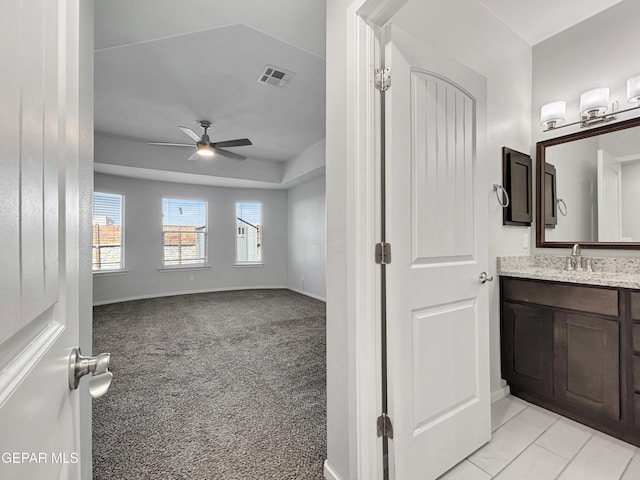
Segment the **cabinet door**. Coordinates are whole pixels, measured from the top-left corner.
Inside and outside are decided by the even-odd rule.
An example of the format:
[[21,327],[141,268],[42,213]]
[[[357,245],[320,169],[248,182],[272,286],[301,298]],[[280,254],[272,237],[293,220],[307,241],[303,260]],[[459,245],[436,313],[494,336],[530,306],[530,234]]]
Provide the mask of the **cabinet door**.
[[503,225],[523,225],[527,226],[531,225],[532,217],[532,162],[531,157],[525,154],[503,146],[503,185],[509,195],[510,200],[508,206],[503,209]]
[[556,312],[554,321],[555,365],[555,395],[561,399],[574,405],[584,415],[595,413],[616,420],[620,420],[619,369],[619,323],[613,320],[561,312]]
[[514,387],[549,395],[553,393],[553,315],[551,310],[539,307],[512,303],[504,301],[502,309],[502,331],[501,335],[502,351],[502,369],[505,380]]

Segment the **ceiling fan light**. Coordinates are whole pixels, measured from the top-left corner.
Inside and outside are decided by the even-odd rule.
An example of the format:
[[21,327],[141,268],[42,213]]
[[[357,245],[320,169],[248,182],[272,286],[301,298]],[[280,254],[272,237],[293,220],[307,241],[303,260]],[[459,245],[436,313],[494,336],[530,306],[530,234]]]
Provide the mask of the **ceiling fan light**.
[[202,143],[198,143],[197,147],[197,151],[198,155],[205,157],[212,157],[214,154],[213,148],[210,145]]

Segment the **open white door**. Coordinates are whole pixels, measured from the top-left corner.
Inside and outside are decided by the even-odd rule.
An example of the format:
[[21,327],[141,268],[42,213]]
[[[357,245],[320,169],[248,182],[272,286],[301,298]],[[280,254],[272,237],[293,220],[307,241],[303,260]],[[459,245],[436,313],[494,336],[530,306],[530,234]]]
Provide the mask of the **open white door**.
[[[4,0],[0,17],[0,105],[0,266],[0,477],[4,480],[77,479],[81,478],[81,432],[79,392],[69,388],[69,358],[72,348],[79,345],[80,319],[83,308],[91,298],[90,271],[89,242],[80,227],[84,213],[90,211],[92,133],[92,79],[90,57],[92,46],[92,17],[82,17],[82,9],[91,11],[91,3],[78,0]],[[82,35],[89,35],[89,44],[81,45]]]
[[597,155],[597,212],[598,236],[597,241],[604,242],[620,242],[622,237],[621,213],[621,165],[610,152],[599,148]]
[[390,443],[391,477],[400,480],[433,480],[490,440],[488,288],[479,280],[481,272],[487,271],[487,189],[482,176],[484,157],[486,86],[485,78],[441,54],[392,24],[385,31],[385,66],[391,68],[391,87],[386,93],[386,149],[387,241],[392,247],[392,261],[387,267],[387,300],[389,413],[393,426],[393,439]]

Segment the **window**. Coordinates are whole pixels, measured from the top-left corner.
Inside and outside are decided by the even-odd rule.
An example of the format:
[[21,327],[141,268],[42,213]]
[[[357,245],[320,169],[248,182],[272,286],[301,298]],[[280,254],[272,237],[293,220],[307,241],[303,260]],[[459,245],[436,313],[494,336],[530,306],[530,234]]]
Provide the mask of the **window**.
[[124,199],[123,195],[95,192],[93,198],[93,231],[92,254],[92,268],[93,272],[124,269],[123,241],[123,209]]
[[262,243],[262,224],[261,215],[262,205],[259,203],[236,203],[236,263],[240,264],[261,263],[262,259],[261,251]]
[[205,201],[163,198],[162,243],[163,247],[162,260],[162,267],[189,266],[204,266],[207,262],[207,202]]

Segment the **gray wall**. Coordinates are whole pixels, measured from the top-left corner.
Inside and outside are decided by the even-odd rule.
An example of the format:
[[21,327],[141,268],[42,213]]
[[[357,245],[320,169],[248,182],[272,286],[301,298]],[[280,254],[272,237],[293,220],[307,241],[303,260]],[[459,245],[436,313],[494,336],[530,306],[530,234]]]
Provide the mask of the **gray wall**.
[[326,299],[326,247],[325,224],[325,177],[322,176],[291,188],[288,193],[288,283],[290,288],[320,299]]
[[[125,269],[129,272],[123,275],[94,275],[94,303],[99,304],[134,298],[149,297],[190,292],[259,287],[287,287],[287,191],[241,189],[199,186],[143,180],[99,174],[95,174],[95,190],[125,195]],[[161,201],[163,197],[204,199],[208,201],[209,219],[208,249],[210,269],[169,271],[159,272],[161,247]],[[235,201],[261,202],[263,206],[263,267],[235,266]]]
[[546,228],[545,233],[545,239],[549,241],[567,241],[571,242],[592,241],[597,241],[597,160],[598,140],[596,136],[576,142],[572,142],[558,145],[547,148],[545,161],[556,167],[556,176],[557,198],[564,200],[567,207],[567,216],[563,215],[557,210],[557,225],[553,228]]

